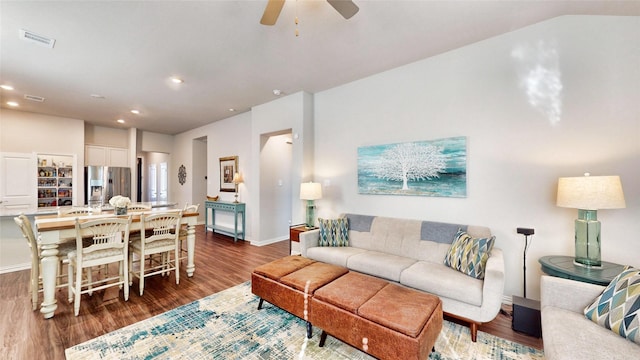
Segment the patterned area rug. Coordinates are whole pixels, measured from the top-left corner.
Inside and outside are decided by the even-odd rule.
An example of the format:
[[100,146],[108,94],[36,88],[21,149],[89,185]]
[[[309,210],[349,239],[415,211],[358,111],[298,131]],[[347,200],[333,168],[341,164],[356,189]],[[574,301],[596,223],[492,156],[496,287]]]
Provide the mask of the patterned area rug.
[[[68,360],[81,359],[279,359],[375,359],[370,356],[329,336],[323,348],[318,347],[320,329],[314,328],[313,339],[306,339],[306,326],[302,320],[266,302],[261,311],[257,310],[258,298],[251,293],[250,282],[242,284],[175,309],[66,349],[65,353]],[[436,350],[428,359],[544,359],[541,351],[480,332],[476,343],[471,342],[468,328],[446,321],[436,344]]]

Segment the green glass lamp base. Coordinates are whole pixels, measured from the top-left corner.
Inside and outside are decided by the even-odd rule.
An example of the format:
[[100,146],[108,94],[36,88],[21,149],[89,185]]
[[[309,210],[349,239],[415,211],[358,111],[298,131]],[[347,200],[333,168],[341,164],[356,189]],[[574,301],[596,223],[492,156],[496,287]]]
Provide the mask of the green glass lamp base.
[[600,231],[601,225],[597,218],[597,210],[586,210],[578,209],[578,219],[575,220],[575,264],[588,267],[597,267],[601,266],[601,246]]
[[313,228],[315,223],[315,215],[314,217],[315,208],[314,201],[312,200],[307,200],[306,217],[306,226],[309,228]]

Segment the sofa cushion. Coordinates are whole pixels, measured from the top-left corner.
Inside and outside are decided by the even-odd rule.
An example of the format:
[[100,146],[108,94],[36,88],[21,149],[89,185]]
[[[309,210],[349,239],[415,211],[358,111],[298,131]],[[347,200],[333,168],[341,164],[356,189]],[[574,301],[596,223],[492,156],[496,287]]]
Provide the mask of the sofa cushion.
[[610,284],[606,287],[602,294],[597,297],[592,304],[588,306],[584,309],[584,313],[587,318],[623,337],[640,344],[640,270],[634,268],[630,268],[625,270],[613,279]]
[[495,242],[495,237],[483,238],[475,238],[471,236],[463,230],[459,230],[456,235],[454,240],[444,260],[444,264],[469,276],[479,279],[484,279],[485,266],[492,248]]
[[336,265],[343,266],[347,267],[347,260],[352,256],[360,253],[367,252],[367,250],[354,247],[312,247],[307,250],[306,255],[308,258],[323,262],[330,263]]
[[347,218],[342,217],[337,219],[328,219],[318,218],[320,227],[319,240],[319,246],[349,246],[349,238],[348,233],[349,227]]
[[402,271],[400,278],[401,284],[439,296],[443,298],[449,298],[457,301],[476,306],[481,306],[483,299],[483,289],[484,281],[468,276],[460,272],[445,266],[440,263],[434,263],[426,261],[419,261]]
[[416,262],[415,259],[374,251],[367,251],[352,256],[347,259],[347,267],[350,269],[397,282],[399,282],[402,271]]

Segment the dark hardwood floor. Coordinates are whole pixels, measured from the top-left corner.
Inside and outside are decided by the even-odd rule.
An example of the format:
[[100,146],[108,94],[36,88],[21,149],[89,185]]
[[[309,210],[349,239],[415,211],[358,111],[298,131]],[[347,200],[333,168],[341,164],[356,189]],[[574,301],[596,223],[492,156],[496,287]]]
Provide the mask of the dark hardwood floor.
[[[164,278],[157,276],[146,279],[144,296],[139,296],[136,279],[131,287],[129,301],[125,302],[121,291],[116,288],[96,292],[90,297],[83,294],[79,317],[73,316],[73,306],[67,302],[67,290],[59,290],[56,295],[58,306],[55,316],[45,321],[39,311],[32,311],[29,292],[29,270],[0,274],[0,338],[2,342],[0,359],[65,359],[64,350],[69,347],[120,328],[249,280],[251,272],[256,266],[287,255],[289,248],[288,240],[263,247],[252,246],[247,242],[239,241],[235,244],[231,238],[209,232],[205,235],[204,226],[198,226],[196,232],[196,270],[193,277],[188,278],[184,269],[185,261],[181,269],[180,284],[176,286],[174,275]],[[512,331],[510,316],[501,313],[495,320],[480,327],[480,330],[510,340],[541,349],[543,341]]]

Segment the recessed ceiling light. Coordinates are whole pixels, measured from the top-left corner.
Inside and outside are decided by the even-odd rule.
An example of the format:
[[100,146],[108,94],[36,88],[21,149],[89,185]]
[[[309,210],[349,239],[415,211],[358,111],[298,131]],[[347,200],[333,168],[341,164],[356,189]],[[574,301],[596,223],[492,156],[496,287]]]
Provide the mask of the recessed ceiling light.
[[119,123],[121,124],[125,123],[125,120],[123,119],[119,119],[115,121]]
[[10,106],[15,107],[19,106],[19,103],[18,103],[14,101],[8,101],[6,104]]
[[177,77],[173,77],[172,76],[171,81],[176,84],[180,84],[184,82],[185,81]]
[[237,110],[233,108],[229,108],[230,113],[231,112],[235,112]]
[[138,115],[140,114],[140,111],[136,109],[133,109],[129,111],[132,113]]
[[282,91],[278,89],[274,89],[273,92],[274,95],[279,96],[282,94]]
[[15,89],[12,86],[8,85],[0,85],[0,89],[1,88],[5,90],[9,90],[10,91]]
[[105,97],[101,95],[97,94],[91,94],[90,97],[98,99],[105,99]]

